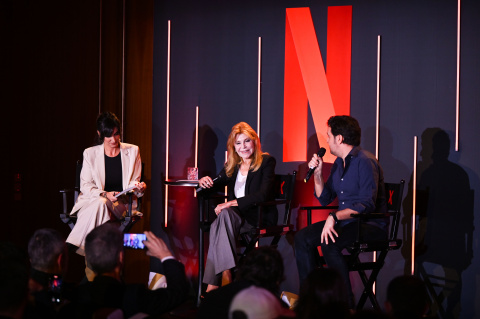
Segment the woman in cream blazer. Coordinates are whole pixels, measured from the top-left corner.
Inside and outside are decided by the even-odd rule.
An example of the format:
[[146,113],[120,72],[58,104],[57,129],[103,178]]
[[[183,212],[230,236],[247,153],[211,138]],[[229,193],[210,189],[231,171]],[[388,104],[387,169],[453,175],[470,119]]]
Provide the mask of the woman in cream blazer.
[[[85,238],[91,230],[113,218],[121,218],[127,212],[127,202],[125,198],[115,196],[118,192],[134,186],[135,197],[142,197],[146,187],[145,183],[141,182],[141,160],[139,146],[120,142],[120,123],[117,117],[111,112],[101,113],[97,120],[97,129],[99,145],[88,148],[83,152],[83,164],[80,176],[80,193],[70,215],[77,215],[77,221],[66,241],[71,244],[78,247],[77,253],[84,255],[83,251]],[[137,203],[135,198],[132,205],[132,211],[135,215]]]

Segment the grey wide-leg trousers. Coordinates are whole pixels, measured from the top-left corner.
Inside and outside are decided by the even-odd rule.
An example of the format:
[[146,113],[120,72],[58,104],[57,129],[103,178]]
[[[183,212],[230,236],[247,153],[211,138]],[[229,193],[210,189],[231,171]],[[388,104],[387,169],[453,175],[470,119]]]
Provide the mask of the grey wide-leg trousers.
[[236,207],[230,207],[222,210],[210,227],[209,246],[203,280],[204,283],[217,286],[221,286],[222,280],[222,272],[229,269],[235,268],[237,263],[237,239],[240,233],[246,232],[253,227],[244,221]]

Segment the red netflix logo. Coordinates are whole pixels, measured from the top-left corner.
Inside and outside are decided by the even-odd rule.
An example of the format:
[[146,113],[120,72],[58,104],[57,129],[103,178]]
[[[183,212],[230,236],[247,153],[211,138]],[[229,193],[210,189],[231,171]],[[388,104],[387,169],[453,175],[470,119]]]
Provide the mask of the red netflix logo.
[[[286,8],[285,57],[284,96],[284,130],[283,161],[307,161],[307,127],[308,105],[310,106],[319,142],[324,147],[328,148],[326,141],[326,123],[329,117],[336,114],[341,115],[350,115],[351,50],[352,6],[337,6],[328,8],[327,37],[327,59],[326,72],[309,8]],[[333,162],[334,158],[328,151],[324,158],[328,162]]]

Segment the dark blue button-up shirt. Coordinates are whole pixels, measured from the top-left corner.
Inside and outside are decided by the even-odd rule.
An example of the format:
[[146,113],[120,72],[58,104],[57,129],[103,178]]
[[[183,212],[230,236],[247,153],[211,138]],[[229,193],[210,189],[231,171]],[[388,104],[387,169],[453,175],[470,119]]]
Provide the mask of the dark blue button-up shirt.
[[[357,146],[352,149],[345,159],[345,167],[342,158],[337,157],[331,169],[330,175],[318,200],[322,206],[328,205],[338,196],[339,211],[349,208],[360,213],[369,213],[374,212],[381,213],[385,213],[387,209],[386,204],[386,198],[383,174],[383,171],[375,157],[370,153]],[[375,219],[368,222],[369,223],[387,230],[388,224],[388,218],[384,219]],[[343,226],[354,221],[354,219],[341,220],[338,225]]]

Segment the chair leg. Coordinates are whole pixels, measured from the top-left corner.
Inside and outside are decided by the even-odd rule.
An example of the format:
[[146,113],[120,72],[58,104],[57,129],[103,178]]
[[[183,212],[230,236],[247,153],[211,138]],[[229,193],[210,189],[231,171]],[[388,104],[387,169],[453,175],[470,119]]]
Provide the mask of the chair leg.
[[281,236],[274,236],[270,244],[270,246],[272,246],[277,247],[278,245],[278,243],[281,238]]
[[364,270],[359,270],[358,272],[361,278],[364,285],[364,289],[360,299],[357,304],[357,311],[363,308],[366,302],[367,298],[370,300],[375,310],[380,311],[381,309],[375,294],[373,292],[373,286],[384,263],[387,253],[387,251],[382,251],[378,257],[375,263],[376,267],[372,271],[369,277],[366,274]]
[[432,305],[437,305],[437,312],[441,315],[438,317],[442,318],[446,318],[446,312],[442,305],[444,300],[443,296],[439,294],[437,294],[434,287],[437,286],[430,280],[429,276],[422,263],[419,263],[417,267],[416,266],[416,271],[420,278],[424,281],[427,288],[428,294],[429,294]]
[[256,236],[249,240],[243,239],[247,242],[246,247],[244,251],[240,256],[240,260],[244,258],[248,253],[254,249],[256,244],[259,239],[259,238]]

